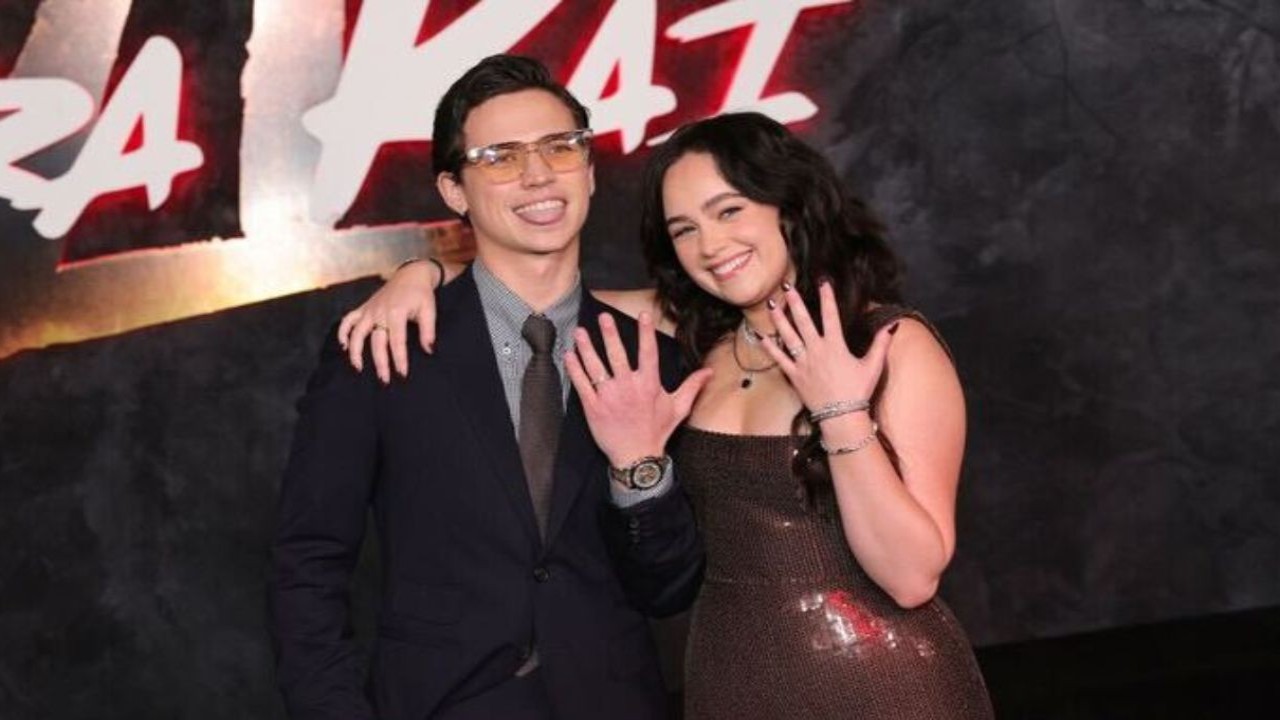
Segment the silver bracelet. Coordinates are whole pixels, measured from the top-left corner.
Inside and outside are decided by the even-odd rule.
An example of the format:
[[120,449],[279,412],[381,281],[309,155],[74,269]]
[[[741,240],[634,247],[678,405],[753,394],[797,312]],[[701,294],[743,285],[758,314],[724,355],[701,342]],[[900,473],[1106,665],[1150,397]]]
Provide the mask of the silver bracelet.
[[863,449],[877,439],[879,430],[878,424],[872,420],[872,430],[869,434],[851,445],[836,447],[831,447],[826,444],[825,439],[820,438],[819,442],[821,449],[829,455],[840,455],[851,454]]
[[437,259],[433,257],[419,257],[415,256],[402,261],[395,269],[396,272],[408,265],[418,262],[423,261],[429,262],[435,265],[439,273],[434,289],[437,290],[445,283],[446,273],[443,264]]
[[824,420],[851,413],[870,410],[870,403],[866,400],[843,400],[825,404],[808,414],[810,423],[815,425]]

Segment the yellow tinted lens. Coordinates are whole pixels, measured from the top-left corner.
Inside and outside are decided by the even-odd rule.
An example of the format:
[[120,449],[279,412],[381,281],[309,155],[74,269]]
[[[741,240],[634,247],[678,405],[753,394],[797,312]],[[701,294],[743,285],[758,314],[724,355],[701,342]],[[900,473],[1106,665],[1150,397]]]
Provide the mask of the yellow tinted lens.
[[541,143],[539,149],[543,158],[552,169],[559,172],[574,170],[582,166],[586,158],[586,149],[584,144],[575,138],[556,138]]
[[513,179],[519,175],[521,168],[521,160],[522,150],[513,148],[486,148],[476,164],[487,176],[500,181]]
[[481,164],[486,167],[496,169],[511,167],[518,167],[519,161],[520,150],[511,148],[490,148],[481,156]]
[[506,143],[468,151],[468,161],[479,169],[492,182],[507,182],[517,179],[524,170],[528,154],[536,152],[547,166],[555,172],[567,172],[583,168],[589,157],[589,146],[587,137],[580,130],[549,137],[527,144]]

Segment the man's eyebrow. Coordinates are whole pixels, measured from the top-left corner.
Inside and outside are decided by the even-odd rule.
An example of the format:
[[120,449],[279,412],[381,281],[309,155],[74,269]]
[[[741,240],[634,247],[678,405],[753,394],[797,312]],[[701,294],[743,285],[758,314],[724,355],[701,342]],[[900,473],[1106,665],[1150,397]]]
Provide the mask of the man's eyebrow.
[[522,146],[533,143],[534,144],[542,142],[562,136],[568,135],[577,131],[576,130],[555,131],[542,136],[531,141],[526,142],[515,140],[492,143],[475,147],[479,148],[502,148]]

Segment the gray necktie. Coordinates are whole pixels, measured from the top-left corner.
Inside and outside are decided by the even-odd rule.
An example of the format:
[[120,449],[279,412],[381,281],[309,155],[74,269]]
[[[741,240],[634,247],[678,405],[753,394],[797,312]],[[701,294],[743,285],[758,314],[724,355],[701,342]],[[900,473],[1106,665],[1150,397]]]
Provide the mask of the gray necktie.
[[520,423],[518,438],[522,462],[540,533],[545,537],[550,504],[554,465],[563,413],[561,380],[552,355],[556,333],[553,323],[543,315],[531,314],[523,324],[522,335],[532,349],[532,357],[523,376],[520,404]]

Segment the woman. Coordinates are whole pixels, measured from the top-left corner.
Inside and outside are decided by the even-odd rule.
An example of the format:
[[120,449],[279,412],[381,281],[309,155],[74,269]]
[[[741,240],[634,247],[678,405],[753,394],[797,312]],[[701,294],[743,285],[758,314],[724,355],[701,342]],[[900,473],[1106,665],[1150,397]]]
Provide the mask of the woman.
[[[686,667],[686,716],[690,718],[990,718],[990,702],[965,635],[945,606],[933,596],[954,548],[954,508],[964,441],[964,401],[950,356],[923,317],[900,306],[898,264],[863,205],[845,194],[834,170],[821,156],[766,116],[748,113],[720,116],[683,127],[652,154],[643,183],[642,235],[657,294],[610,294],[619,308],[637,313],[657,305],[691,361],[716,371],[696,402],[674,449],[683,481],[697,509],[707,548],[706,578],[692,617]],[[342,331],[389,308],[416,308],[421,293],[419,276],[410,299],[392,300],[394,281],[377,304],[344,319]]]

